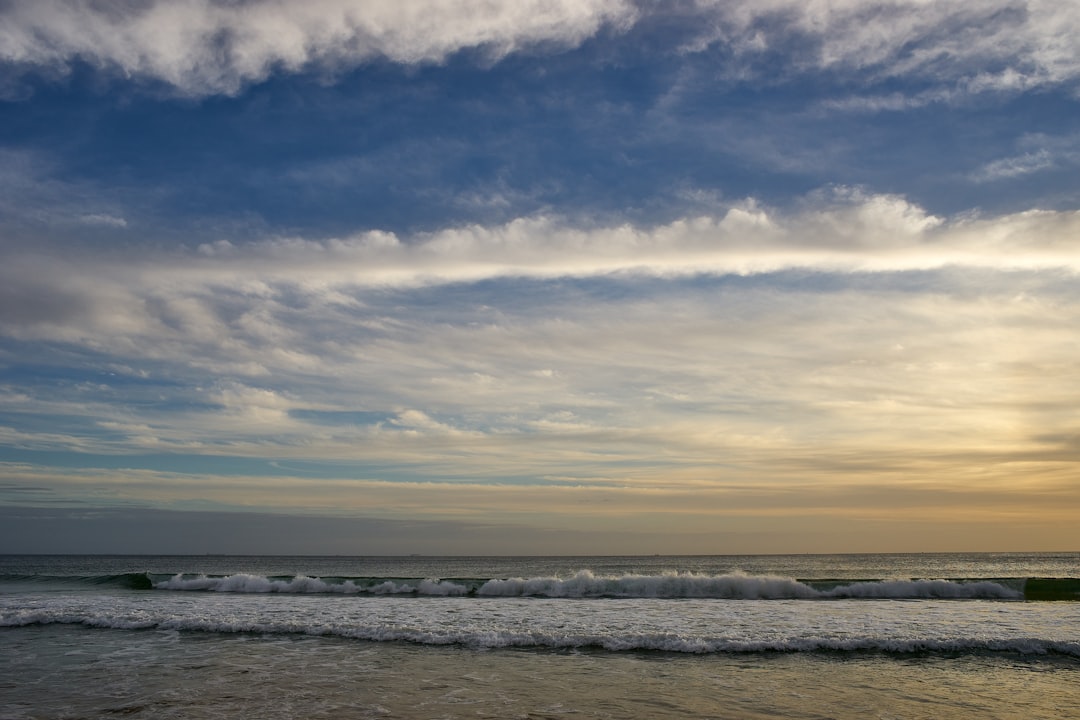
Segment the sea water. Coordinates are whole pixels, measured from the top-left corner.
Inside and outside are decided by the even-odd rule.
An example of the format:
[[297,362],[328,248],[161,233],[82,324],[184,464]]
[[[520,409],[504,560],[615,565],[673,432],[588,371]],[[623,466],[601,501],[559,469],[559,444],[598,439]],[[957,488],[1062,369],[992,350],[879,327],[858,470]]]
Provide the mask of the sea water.
[[1080,553],[1029,554],[491,558],[401,558],[0,556],[0,718],[290,718],[299,717],[372,718],[710,717],[715,718],[1079,718],[1080,703]]

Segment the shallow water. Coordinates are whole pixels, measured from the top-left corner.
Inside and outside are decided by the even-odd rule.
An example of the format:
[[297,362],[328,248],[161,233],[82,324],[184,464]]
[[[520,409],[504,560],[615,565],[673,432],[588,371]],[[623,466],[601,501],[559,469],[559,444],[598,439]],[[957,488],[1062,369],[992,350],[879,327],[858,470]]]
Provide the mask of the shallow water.
[[598,718],[931,718],[954,717],[1005,718],[1075,718],[1080,696],[1080,663],[1061,658],[966,654],[961,656],[823,653],[688,656],[668,653],[588,651],[480,650],[458,647],[359,642],[336,638],[106,630],[55,625],[4,629],[0,667],[0,718],[102,718],[123,716],[165,718],[285,718],[308,717],[361,718],[550,718],[567,716]]

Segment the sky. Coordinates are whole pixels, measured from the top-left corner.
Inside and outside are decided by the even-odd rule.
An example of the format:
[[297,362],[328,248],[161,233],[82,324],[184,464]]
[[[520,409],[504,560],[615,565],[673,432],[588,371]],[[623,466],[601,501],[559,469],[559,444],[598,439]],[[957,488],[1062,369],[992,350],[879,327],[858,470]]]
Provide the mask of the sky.
[[0,552],[390,554],[689,554],[1076,550],[1080,509],[1080,3],[1055,0],[240,0],[10,0],[0,3]]

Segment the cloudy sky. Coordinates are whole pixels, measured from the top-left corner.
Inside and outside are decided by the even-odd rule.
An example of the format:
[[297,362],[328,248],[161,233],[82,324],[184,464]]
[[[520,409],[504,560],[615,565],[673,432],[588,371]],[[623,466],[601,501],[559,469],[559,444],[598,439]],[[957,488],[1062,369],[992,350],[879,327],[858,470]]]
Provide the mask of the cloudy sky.
[[0,3],[0,551],[524,554],[1075,550],[1080,488],[1080,4],[1055,0],[238,0],[17,0]]

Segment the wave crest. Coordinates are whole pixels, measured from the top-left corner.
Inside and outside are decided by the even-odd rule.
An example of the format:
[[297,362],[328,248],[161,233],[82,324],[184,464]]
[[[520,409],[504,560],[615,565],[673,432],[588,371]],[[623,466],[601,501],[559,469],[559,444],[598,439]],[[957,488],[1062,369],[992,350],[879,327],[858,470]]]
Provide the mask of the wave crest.
[[238,574],[221,577],[176,575],[152,584],[157,590],[247,593],[412,595],[427,596],[524,597],[582,599],[593,598],[719,599],[748,600],[777,599],[815,600],[838,599],[978,599],[1023,600],[1023,591],[990,580],[970,581],[936,580],[802,581],[782,576],[733,574],[715,576],[673,572],[660,575],[637,575],[605,576],[582,570],[569,577],[543,577],[496,579],[406,579],[376,578],[324,579],[305,576],[286,578],[269,578],[257,575]]

